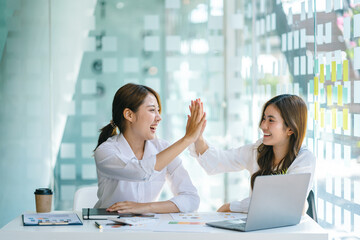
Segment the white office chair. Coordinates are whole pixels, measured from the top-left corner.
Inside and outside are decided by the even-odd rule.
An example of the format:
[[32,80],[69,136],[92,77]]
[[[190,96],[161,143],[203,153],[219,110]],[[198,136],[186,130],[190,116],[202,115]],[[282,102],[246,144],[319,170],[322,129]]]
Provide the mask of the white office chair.
[[87,186],[89,187],[84,187],[80,188],[75,192],[73,206],[73,210],[76,211],[82,211],[82,208],[93,208],[96,203],[98,200],[97,194],[98,186]]

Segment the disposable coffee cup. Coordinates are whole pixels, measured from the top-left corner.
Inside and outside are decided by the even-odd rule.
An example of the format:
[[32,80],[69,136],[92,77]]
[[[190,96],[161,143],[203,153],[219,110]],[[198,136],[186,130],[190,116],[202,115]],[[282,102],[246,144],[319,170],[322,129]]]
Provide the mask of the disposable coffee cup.
[[35,190],[34,195],[35,193],[36,211],[38,213],[44,213],[49,212],[51,211],[52,199],[52,195],[53,193],[51,189],[47,188],[39,188]]

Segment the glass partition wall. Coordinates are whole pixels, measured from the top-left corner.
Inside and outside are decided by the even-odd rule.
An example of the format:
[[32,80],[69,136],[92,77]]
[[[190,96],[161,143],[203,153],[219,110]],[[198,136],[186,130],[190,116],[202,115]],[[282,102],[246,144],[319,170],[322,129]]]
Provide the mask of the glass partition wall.
[[[258,127],[262,105],[273,96],[284,93],[299,94],[307,103],[309,112],[306,144],[317,157],[316,182],[314,188],[319,224],[332,231],[332,238],[358,236],[360,223],[360,82],[359,78],[360,60],[360,0],[293,0],[255,0],[251,1],[229,0],[81,0],[75,1],[65,0],[0,0],[0,97],[1,101],[0,150],[2,158],[0,171],[1,187],[7,193],[0,196],[0,209],[5,217],[1,219],[0,227],[24,211],[35,209],[33,191],[38,187],[50,187],[54,189],[54,210],[71,210],[74,192],[82,186],[97,184],[95,165],[92,154],[97,142],[98,130],[110,121],[112,98],[117,89],[128,82],[144,84],[152,87],[160,93],[163,106],[162,122],[158,131],[159,137],[173,142],[184,135],[189,101],[199,97],[203,100],[208,120],[205,137],[211,144],[224,148],[230,148],[253,142],[262,137]],[[201,197],[200,211],[214,211],[225,202],[246,197],[249,193],[249,173],[239,172],[208,176],[186,150],[181,156]],[[172,194],[166,187],[160,199],[168,199]]]

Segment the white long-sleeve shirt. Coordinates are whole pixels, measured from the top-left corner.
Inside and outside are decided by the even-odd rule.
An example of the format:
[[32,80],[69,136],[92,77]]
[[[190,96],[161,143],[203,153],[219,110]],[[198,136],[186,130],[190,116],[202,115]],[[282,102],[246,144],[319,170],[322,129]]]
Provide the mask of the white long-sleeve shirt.
[[[222,150],[210,145],[208,149],[201,155],[196,154],[194,143],[189,147],[190,153],[192,156],[196,157],[198,161],[207,173],[211,175],[219,173],[229,172],[233,172],[246,169],[250,172],[250,176],[259,170],[259,166],[257,162],[257,150],[262,142],[262,138],[255,143],[236,148],[227,150]],[[310,181],[308,191],[312,188],[316,161],[315,156],[304,146],[302,146],[297,156],[293,162],[289,167],[286,174],[305,173],[311,173]],[[244,199],[241,201],[234,201],[230,203],[230,210],[236,212],[247,212],[249,207],[250,197]]]
[[195,211],[199,206],[200,200],[196,189],[192,183],[188,173],[183,166],[181,159],[177,157],[166,167],[160,171],[154,170],[157,154],[168,147],[169,145],[166,141],[158,139],[150,140],[146,141],[143,158],[141,161],[137,159],[130,146],[122,134],[109,138],[97,148],[94,154],[96,163],[98,180],[98,196],[99,200],[94,207],[99,208],[107,208],[117,202],[124,201],[132,201],[142,203],[157,201],[166,180],[167,179],[174,197],[170,199],[178,208],[182,212],[190,212]]

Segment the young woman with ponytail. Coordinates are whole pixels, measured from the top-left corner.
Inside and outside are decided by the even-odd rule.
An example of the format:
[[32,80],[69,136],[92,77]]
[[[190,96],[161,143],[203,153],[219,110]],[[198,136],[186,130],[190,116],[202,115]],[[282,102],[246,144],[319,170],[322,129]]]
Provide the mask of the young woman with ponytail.
[[[192,156],[196,157],[201,166],[206,170],[208,174],[212,174],[237,171],[245,169],[249,171],[251,176],[251,188],[252,190],[256,176],[276,174],[311,173],[311,177],[308,192],[311,190],[315,168],[315,157],[306,147],[302,145],[306,132],[307,116],[307,108],[305,102],[299,97],[295,95],[284,94],[275,97],[271,99],[264,105],[259,126],[263,133],[263,138],[252,144],[243,146],[235,149],[223,150],[218,149],[208,144],[204,139],[201,133],[195,144],[190,146],[190,152]],[[217,210],[223,212],[231,211],[238,212],[247,212],[250,198],[247,198],[241,201],[235,201],[225,204]],[[307,209],[306,202],[304,211]]]
[[[97,146],[94,151],[98,178],[98,201],[94,207],[99,208],[105,208],[109,211],[117,211],[121,213],[143,213],[150,212],[154,213],[187,212],[195,211],[199,205],[199,197],[196,189],[193,185],[187,172],[183,166],[181,160],[178,155],[197,139],[205,126],[205,114],[202,114],[200,100],[192,101],[190,106],[191,110],[188,119],[185,136],[171,145],[163,140],[156,138],[156,130],[161,120],[161,104],[159,96],[154,90],[146,86],[134,84],[125,84],[115,94],[112,106],[112,120],[101,131]],[[166,201],[156,201],[166,181],[168,181],[174,197]]]

